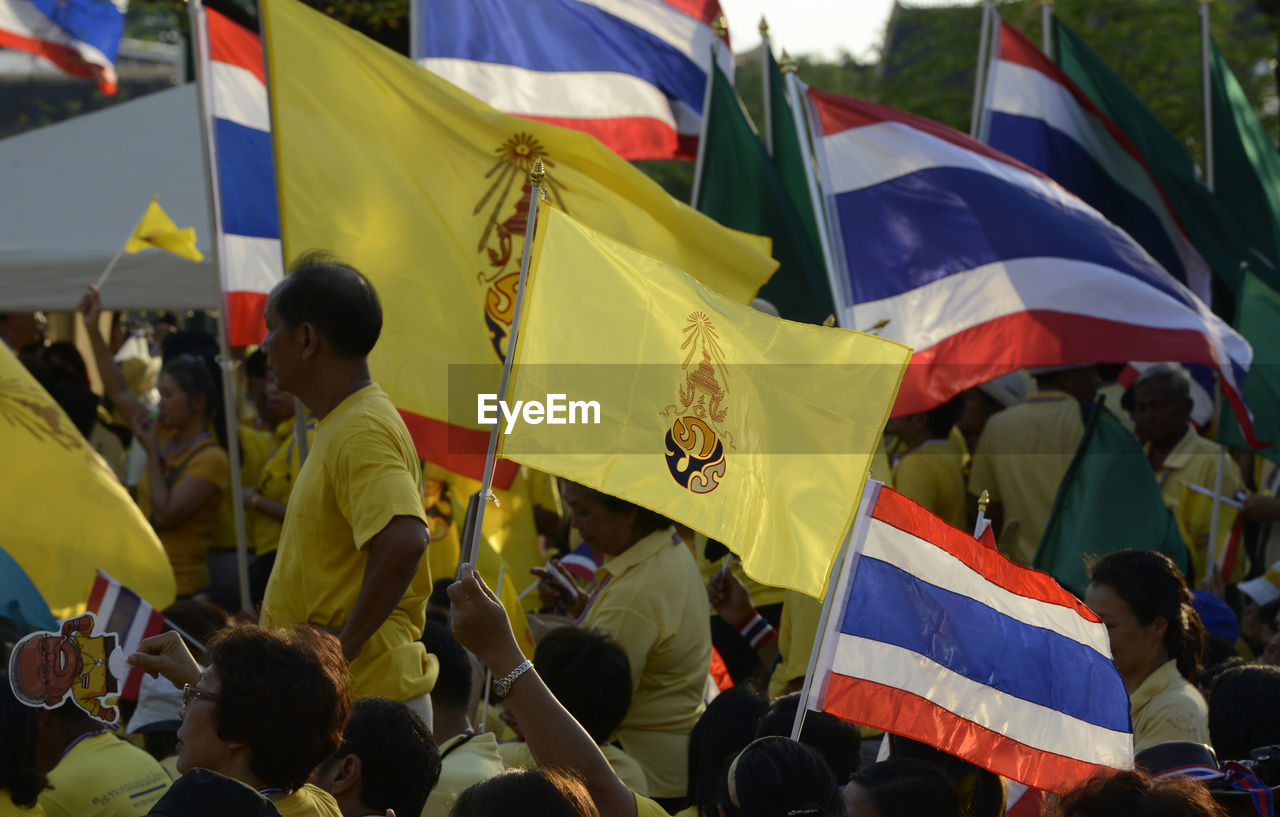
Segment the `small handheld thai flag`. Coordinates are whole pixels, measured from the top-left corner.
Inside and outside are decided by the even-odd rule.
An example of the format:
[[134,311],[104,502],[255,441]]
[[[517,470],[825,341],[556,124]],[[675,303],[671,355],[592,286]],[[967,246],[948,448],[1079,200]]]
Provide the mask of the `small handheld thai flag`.
[[1047,575],[1019,566],[890,489],[868,482],[821,643],[806,707],[920,741],[1028,786],[1057,793],[1107,768],[1131,768],[1133,752],[1128,696],[1110,655],[1108,635],[1099,618]]
[[[135,652],[143,639],[160,634],[164,627],[164,616],[133,592],[99,569],[88,602],[87,610],[95,614],[103,631],[118,634],[120,647],[126,656]],[[136,700],[143,676],[142,671],[135,668],[130,670],[121,692],[121,699]]]

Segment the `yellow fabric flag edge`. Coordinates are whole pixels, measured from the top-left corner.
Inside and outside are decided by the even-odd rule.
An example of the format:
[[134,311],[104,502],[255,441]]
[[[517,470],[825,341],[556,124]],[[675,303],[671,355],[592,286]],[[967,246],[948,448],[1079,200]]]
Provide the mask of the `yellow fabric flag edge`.
[[[137,253],[151,247],[158,248],[195,262],[203,261],[204,255],[196,245],[196,234],[194,228],[179,228],[158,203],[158,196],[153,196],[131,233],[124,247],[125,251],[131,254]],[[144,235],[143,231],[148,222],[158,222],[158,230],[153,230]]]
[[[852,499],[839,541],[825,570],[826,579],[817,591],[769,580],[763,580],[745,561],[741,562],[744,572],[754,580],[766,585],[794,591],[820,600],[824,599],[834,565],[841,553],[855,519],[871,466],[873,457],[868,456],[856,496]],[[546,231],[545,224],[554,206],[543,200],[539,205],[528,274],[524,286],[532,287],[540,269]],[[886,401],[886,407],[879,422],[882,433],[892,412],[894,403],[914,350],[906,345],[877,336],[838,327],[818,327],[825,329],[873,337],[880,341],[903,348],[907,353],[898,371],[893,391],[895,400]],[[525,336],[524,329],[531,299],[525,298],[519,316],[519,329],[513,354],[513,368],[520,365]],[[601,236],[617,244],[674,268],[679,269],[649,253],[607,236],[560,211],[558,212],[589,233]],[[706,286],[683,270],[679,270],[700,290],[726,302],[742,306]],[[572,477],[556,469],[540,464],[539,468],[560,478],[573,481]],[[683,520],[675,520],[714,540],[716,535]],[[497,456],[504,457],[504,436],[499,434]],[[632,502],[653,512],[666,515],[664,511],[640,503]],[[789,324],[808,327],[815,326],[780,318],[774,318]],[[509,457],[514,461],[520,461],[514,457]]]

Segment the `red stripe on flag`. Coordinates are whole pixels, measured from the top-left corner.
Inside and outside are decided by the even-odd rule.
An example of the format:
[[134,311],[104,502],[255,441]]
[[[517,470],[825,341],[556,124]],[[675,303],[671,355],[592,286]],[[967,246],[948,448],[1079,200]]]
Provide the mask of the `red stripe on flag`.
[[239,347],[261,344],[266,332],[264,313],[267,295],[262,293],[243,291],[226,292],[226,304],[228,319],[228,342],[230,346]]
[[12,31],[0,29],[0,46],[22,51],[40,56],[50,61],[65,73],[75,76],[96,80],[101,91],[107,95],[114,95],[118,89],[114,79],[109,78],[101,66],[85,61],[75,49],[41,39],[22,36]]
[[807,92],[813,102],[817,112],[822,135],[827,136],[847,130],[887,122],[897,122],[987,158],[1016,167],[1043,179],[1049,179],[1044,174],[993,148],[968,136],[937,122],[874,103],[843,97],[809,88]]
[[591,134],[615,152],[629,161],[674,159],[692,161],[696,159],[698,136],[679,133],[669,125],[659,120],[646,117],[625,117],[601,119],[587,119],[522,115],[522,118],[543,122]]
[[[402,409],[398,409],[414,441],[418,456],[424,460],[446,469],[477,480],[482,479],[484,462],[491,432],[461,427],[413,413]],[[497,459],[492,484],[501,489],[509,489],[518,471],[518,464],[507,460]]]
[[882,488],[872,513],[872,517],[921,540],[922,544],[936,547],[950,554],[994,584],[1020,596],[1070,609],[1088,621],[1101,623],[1097,616],[1047,574],[1016,564],[968,534],[949,525],[915,502],[889,488]]
[[[121,697],[126,700],[137,701],[144,672],[135,668],[129,671],[123,688],[121,692]],[[143,633],[143,640],[160,634],[164,628],[164,619],[161,613],[153,608],[148,617],[148,621]]]
[[873,682],[832,673],[829,677],[823,710],[844,719],[926,743],[995,773],[1049,792],[1061,794],[1090,777],[1113,770],[1105,766],[1089,763],[1027,746],[963,718],[917,695]]
[[106,592],[110,584],[110,582],[100,570],[95,579],[87,605],[87,610],[98,613]]
[[233,65],[251,71],[265,86],[265,76],[262,47],[259,36],[254,32],[244,28],[218,12],[206,7],[210,46],[210,58],[215,61]]

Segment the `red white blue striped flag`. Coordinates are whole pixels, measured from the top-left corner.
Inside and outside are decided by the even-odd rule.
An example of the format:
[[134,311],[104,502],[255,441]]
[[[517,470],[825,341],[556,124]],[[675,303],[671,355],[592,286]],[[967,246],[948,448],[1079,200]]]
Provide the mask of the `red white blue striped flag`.
[[233,347],[259,344],[265,335],[263,314],[267,293],[284,277],[269,109],[262,48],[258,34],[242,27],[216,11],[198,6],[194,11],[197,27],[204,108],[209,118],[205,124],[210,155],[218,255],[230,343]]
[[1028,786],[1058,794],[1106,768],[1131,768],[1133,751],[1128,696],[1111,656],[1107,631],[1096,615],[1047,575],[1015,564],[893,490],[868,482],[820,646],[806,707],[925,743]]
[[[164,627],[163,615],[140,597],[104,572],[98,570],[86,610],[95,614],[100,630],[118,635],[120,649],[128,656],[137,650],[139,643],[144,639],[160,634]],[[142,680],[142,670],[130,669],[121,691],[121,697],[126,700],[136,700]]]
[[1018,369],[1106,361],[1179,361],[1214,369],[1248,439],[1256,443],[1239,387],[1253,357],[1249,343],[1208,309],[1204,302],[1170,274],[1132,237],[1054,181],[1009,156],[940,124],[883,106],[808,89],[816,150],[831,215],[843,326],[877,333],[915,349],[892,414],[902,416],[928,410],[967,389]]
[[[719,0],[414,0],[416,27],[411,33],[413,58],[421,65],[502,112],[591,133],[625,159],[695,159],[714,33],[712,26],[721,16]],[[732,76],[733,64],[726,34],[716,60],[728,76]]]

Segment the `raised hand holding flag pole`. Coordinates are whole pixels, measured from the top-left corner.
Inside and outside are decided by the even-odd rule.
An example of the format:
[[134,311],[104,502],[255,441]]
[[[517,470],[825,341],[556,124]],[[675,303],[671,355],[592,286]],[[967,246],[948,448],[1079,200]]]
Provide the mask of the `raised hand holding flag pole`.
[[203,261],[203,255],[196,245],[195,228],[179,228],[160,206],[154,196],[125,243],[113,257],[95,284],[96,290],[101,288],[124,253],[136,253],[151,247],[157,247],[195,262]]

